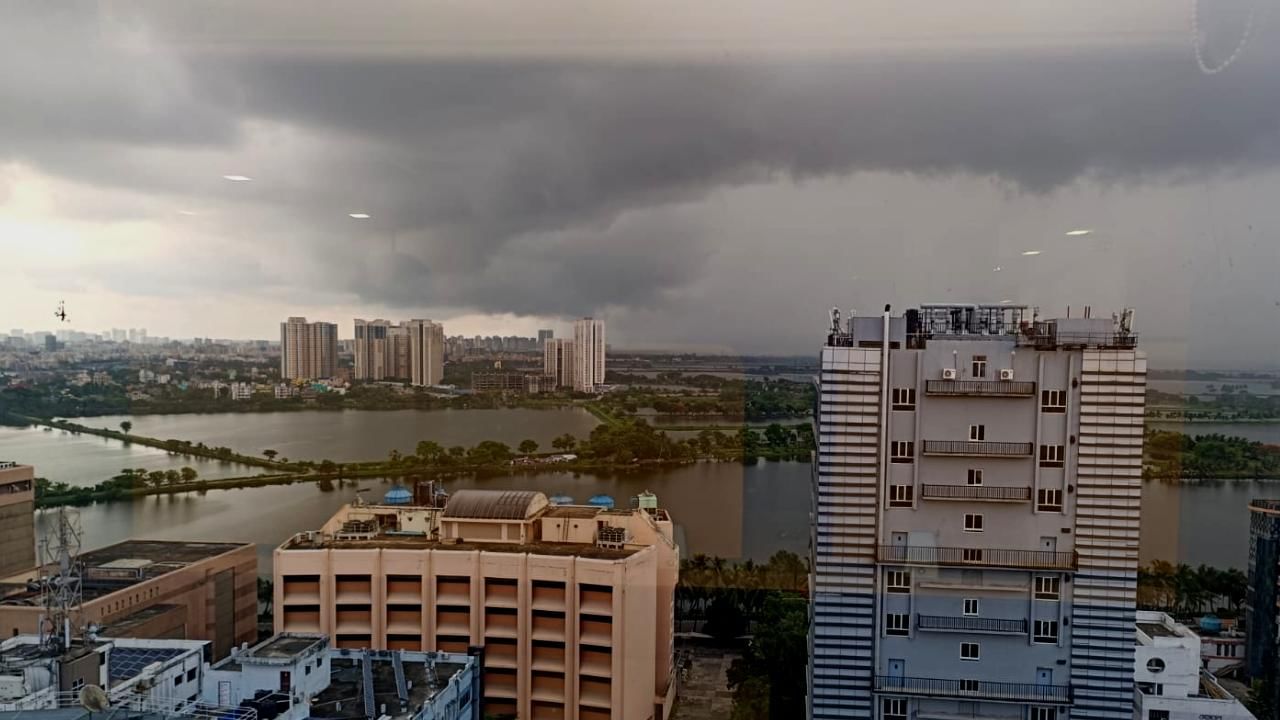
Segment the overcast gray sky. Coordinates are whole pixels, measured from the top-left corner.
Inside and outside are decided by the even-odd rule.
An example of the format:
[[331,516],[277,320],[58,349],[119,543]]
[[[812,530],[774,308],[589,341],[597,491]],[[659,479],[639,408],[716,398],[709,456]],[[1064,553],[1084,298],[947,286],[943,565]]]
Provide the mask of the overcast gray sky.
[[[864,309],[937,300],[1021,301],[1051,314],[1090,303],[1102,314],[1130,304],[1157,366],[1280,366],[1280,249],[1280,55],[1274,18],[1256,17],[1250,43],[1226,72],[1207,76],[1197,67],[1189,7],[1165,1],[897,0],[891,2],[720,0],[342,3],[221,2],[7,3],[0,7],[0,240],[8,272],[0,288],[0,328],[48,329],[57,300],[66,299],[76,330],[146,326],[154,336],[273,337],[286,314],[336,321],[347,337],[352,316],[442,318],[451,334],[531,333],[583,313],[607,317],[614,345],[798,354],[815,352],[831,305]],[[1252,0],[1202,0],[1199,41],[1210,64],[1230,56],[1248,23]]]

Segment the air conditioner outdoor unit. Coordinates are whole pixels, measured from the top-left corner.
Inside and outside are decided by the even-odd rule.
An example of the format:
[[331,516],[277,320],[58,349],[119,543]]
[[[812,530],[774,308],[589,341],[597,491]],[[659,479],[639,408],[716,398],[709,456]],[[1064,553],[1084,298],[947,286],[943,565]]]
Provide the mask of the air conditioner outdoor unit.
[[1012,381],[1014,378],[1014,373],[1013,369],[1001,369],[999,374],[1000,380],[1005,381]]
[[945,380],[957,380],[957,370],[953,368],[944,368],[942,372],[942,378]]

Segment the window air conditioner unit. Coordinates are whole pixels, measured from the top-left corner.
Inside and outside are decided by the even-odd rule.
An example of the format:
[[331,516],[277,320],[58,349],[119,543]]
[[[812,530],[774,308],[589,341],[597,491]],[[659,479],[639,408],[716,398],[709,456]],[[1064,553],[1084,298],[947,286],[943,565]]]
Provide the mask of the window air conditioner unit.
[[1000,369],[999,376],[1000,380],[1005,381],[1012,381],[1014,378],[1014,373],[1013,369]]
[[944,368],[942,371],[942,378],[945,380],[957,380],[957,370],[953,368]]

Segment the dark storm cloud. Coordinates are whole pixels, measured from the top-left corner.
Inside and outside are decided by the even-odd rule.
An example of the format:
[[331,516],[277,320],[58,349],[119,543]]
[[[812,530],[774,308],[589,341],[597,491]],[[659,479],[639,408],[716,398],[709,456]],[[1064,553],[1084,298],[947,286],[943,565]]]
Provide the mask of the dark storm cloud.
[[[1259,46],[1229,73],[1209,78],[1198,73],[1187,48],[1143,47],[868,54],[836,60],[725,60],[717,62],[597,62],[376,58],[332,52],[226,53],[104,44],[93,35],[101,28],[46,10],[0,30],[0,160],[16,159],[61,176],[153,193],[247,206],[274,226],[280,240],[303,250],[334,284],[369,301],[530,313],[578,313],[607,305],[646,306],[671,290],[697,282],[709,254],[698,219],[677,210],[722,188],[785,178],[799,182],[866,171],[995,177],[1017,191],[1041,194],[1083,177],[1121,183],[1203,176],[1207,172],[1272,168],[1280,157],[1280,78],[1272,71],[1276,58]],[[236,153],[254,124],[293,128],[309,140],[306,155],[273,154],[270,141],[250,174],[264,178],[250,191],[206,180],[229,170],[190,166],[178,157],[135,163],[138,149]],[[355,226],[336,221],[354,209],[374,213],[373,221]],[[56,34],[64,24],[76,28],[73,47]],[[63,56],[41,52],[56,39]]]

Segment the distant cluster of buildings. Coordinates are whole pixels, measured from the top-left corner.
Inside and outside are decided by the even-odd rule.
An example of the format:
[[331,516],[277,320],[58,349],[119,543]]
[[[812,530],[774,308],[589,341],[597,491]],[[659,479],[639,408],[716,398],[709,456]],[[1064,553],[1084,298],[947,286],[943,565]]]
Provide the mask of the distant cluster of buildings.
[[596,393],[606,382],[606,331],[604,320],[587,317],[574,321],[572,339],[560,339],[549,337],[543,343],[543,374],[552,379],[557,388],[570,388],[578,392]]
[[395,379],[407,381],[416,386],[434,386],[442,383],[445,352],[445,338],[442,324],[423,319],[416,319],[394,324],[382,319],[368,320],[354,319],[354,379],[372,381]]

